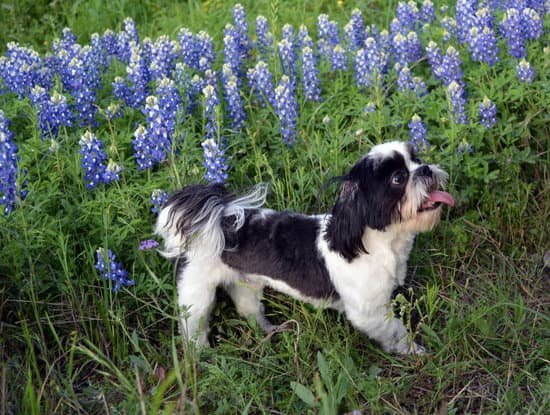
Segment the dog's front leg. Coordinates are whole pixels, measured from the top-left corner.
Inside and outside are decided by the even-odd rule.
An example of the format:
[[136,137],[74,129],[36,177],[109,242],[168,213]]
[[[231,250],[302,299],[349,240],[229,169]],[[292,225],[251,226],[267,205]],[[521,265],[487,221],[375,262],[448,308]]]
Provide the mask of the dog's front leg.
[[404,354],[419,353],[424,353],[425,349],[414,342],[402,321],[392,316],[389,307],[384,306],[373,309],[364,309],[360,310],[352,308],[346,309],[346,315],[353,325],[373,339],[380,343],[383,349],[388,352]]

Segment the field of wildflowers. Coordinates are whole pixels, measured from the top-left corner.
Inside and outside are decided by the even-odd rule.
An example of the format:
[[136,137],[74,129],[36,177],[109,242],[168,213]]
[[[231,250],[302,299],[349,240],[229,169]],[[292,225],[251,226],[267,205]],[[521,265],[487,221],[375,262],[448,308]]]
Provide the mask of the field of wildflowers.
[[[267,1],[232,3],[217,1],[104,2],[89,0],[75,3],[22,0],[2,3],[0,37],[0,338],[0,414],[89,413],[542,413],[550,412],[549,266],[542,261],[549,244],[550,81],[549,6],[546,0],[368,1]],[[239,319],[224,292],[214,314],[211,350],[190,350],[178,337],[173,268],[155,252],[158,242],[150,235],[158,211],[172,190],[193,182],[219,182],[236,191],[260,182],[269,182],[268,208],[328,212],[338,189],[325,185],[377,142],[397,139],[412,142],[424,159],[438,163],[451,173],[449,187],[458,203],[432,234],[419,236],[409,264],[409,289],[395,293],[395,308],[431,353],[408,358],[388,355],[337,315],[267,292],[266,305],[271,318],[281,324],[280,332],[266,337],[253,321]]]

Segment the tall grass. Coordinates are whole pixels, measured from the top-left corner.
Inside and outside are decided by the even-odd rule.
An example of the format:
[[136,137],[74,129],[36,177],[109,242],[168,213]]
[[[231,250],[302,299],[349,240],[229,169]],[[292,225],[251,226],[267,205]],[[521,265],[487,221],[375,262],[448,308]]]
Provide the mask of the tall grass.
[[[134,162],[131,141],[137,123],[143,123],[144,115],[128,109],[121,120],[93,129],[111,156],[125,167],[120,181],[89,190],[84,185],[77,143],[84,130],[76,127],[61,130],[58,149],[51,152],[49,140],[41,140],[34,107],[10,93],[0,95],[0,107],[9,119],[19,149],[21,181],[29,193],[7,217],[0,217],[0,413],[327,413],[507,413],[546,413],[550,410],[549,273],[541,258],[549,246],[549,66],[548,35],[528,45],[528,59],[537,73],[533,84],[520,83],[515,77],[515,63],[501,43],[501,62],[493,67],[472,62],[466,47],[459,47],[469,93],[467,126],[451,122],[444,87],[434,80],[425,61],[418,62],[414,70],[426,80],[430,93],[423,97],[395,90],[396,74],[390,70],[385,88],[357,89],[352,72],[331,72],[325,62],[321,69],[323,101],[315,104],[300,97],[299,139],[291,148],[282,143],[278,123],[271,107],[260,108],[247,96],[247,127],[240,133],[226,131],[230,169],[228,186],[236,191],[260,182],[270,182],[268,207],[313,213],[328,211],[338,189],[322,187],[330,177],[340,174],[375,143],[392,139],[409,140],[407,122],[418,112],[428,127],[430,148],[422,157],[450,171],[450,189],[459,203],[432,233],[419,236],[409,263],[408,287],[395,295],[395,308],[430,351],[426,356],[406,357],[389,355],[349,325],[343,316],[315,309],[271,291],[265,297],[269,317],[282,326],[276,334],[265,336],[254,322],[241,320],[223,291],[213,313],[212,348],[197,350],[183,343],[178,334],[173,266],[152,251],[139,251],[139,240],[150,238],[154,219],[148,197],[155,188],[171,191],[186,184],[203,181],[201,111],[177,126],[178,140],[168,160],[156,168],[139,172]],[[94,32],[120,29],[125,16],[133,17],[142,36],[168,35],[175,39],[179,27],[209,31],[220,50],[224,24],[231,21],[231,6],[222,1],[90,2],[11,1],[1,3],[0,49],[13,40],[44,53],[67,25],[84,45]],[[343,27],[355,5],[348,2],[243,2],[252,29],[255,15],[266,15],[277,40],[285,23],[306,25],[313,36],[318,14],[327,13]],[[115,294],[94,268],[97,247],[113,248],[136,284]],[[397,2],[372,1],[358,3],[366,22],[389,28]],[[488,131],[477,123],[477,106],[486,95],[497,104],[499,123]],[[115,75],[124,74],[124,65],[117,61],[107,75],[97,104],[104,109],[112,100],[110,84]],[[421,37],[441,39],[442,30],[436,22]],[[461,142],[473,145],[474,153],[456,151]],[[363,112],[369,101],[377,104],[376,113]],[[269,62],[279,78],[276,61]]]

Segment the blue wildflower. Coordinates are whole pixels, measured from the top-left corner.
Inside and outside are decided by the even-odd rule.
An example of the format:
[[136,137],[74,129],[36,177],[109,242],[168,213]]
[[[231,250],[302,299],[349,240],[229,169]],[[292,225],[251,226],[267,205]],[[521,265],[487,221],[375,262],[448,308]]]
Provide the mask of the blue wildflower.
[[314,101],[321,101],[320,93],[321,93],[319,85],[320,84],[318,71],[316,63],[316,58],[312,51],[311,47],[307,46],[302,49],[302,73],[303,93],[307,100]]
[[426,149],[430,146],[427,140],[427,129],[420,117],[415,113],[408,124],[409,130],[409,134],[410,138],[409,143],[413,145],[416,152],[421,151]]
[[204,165],[206,168],[205,179],[210,183],[226,183],[228,176],[227,172],[228,166],[226,162],[224,149],[219,145],[217,141],[211,138],[208,138],[201,144],[204,152]]
[[4,112],[0,109],[0,205],[4,205],[4,215],[8,215],[16,206],[17,200],[26,196],[26,191],[20,192],[18,188],[17,179],[19,174],[18,167],[18,148],[13,139],[13,134],[9,129],[9,121],[5,116]]
[[57,138],[60,127],[64,126],[71,127],[73,120],[73,115],[70,109],[65,96],[55,92],[50,96],[41,86],[36,86],[31,92],[31,101],[37,110],[39,127],[41,131],[43,139],[49,138]]
[[466,94],[463,86],[458,82],[453,80],[447,87],[448,100],[451,112],[451,117],[455,123],[460,124],[468,124],[466,113]]
[[469,48],[473,60],[477,62],[485,62],[492,67],[498,60],[498,51],[497,40],[493,30],[490,27],[486,26],[481,30],[475,26],[470,29],[468,40]]
[[502,35],[506,40],[508,49],[510,55],[518,59],[522,58],[526,56],[525,37],[523,29],[523,23],[520,12],[514,8],[506,9],[506,12],[500,25],[500,31]]
[[251,90],[255,92],[262,106],[268,103],[274,107],[275,107],[275,99],[273,77],[266,63],[260,60],[257,63],[254,68],[249,69],[247,76]]
[[179,47],[176,42],[172,41],[168,36],[162,35],[156,39],[152,46],[152,51],[150,59],[149,72],[151,79],[155,80],[159,80],[165,77],[170,77],[174,71]]
[[104,109],[103,114],[105,116],[106,120],[112,122],[115,118],[119,118],[123,116],[123,112],[120,106],[120,104],[116,103],[111,103]]
[[85,174],[86,188],[90,189],[95,187],[101,183],[107,184],[118,180],[121,169],[116,163],[110,161],[109,170],[105,164],[107,158],[102,141],[96,138],[94,134],[87,130],[81,138],[79,142],[79,153],[81,157],[81,165]]
[[278,50],[283,70],[283,73],[287,75],[294,84],[295,81],[295,68],[297,59],[293,44],[287,39],[282,39],[278,44]]
[[414,1],[410,1],[406,3],[401,1],[398,4],[396,11],[396,15],[399,22],[400,30],[405,33],[414,30],[420,16],[418,8]]
[[317,19],[318,37],[318,50],[321,56],[329,61],[333,49],[336,45],[340,44],[338,24],[334,21],[330,21],[328,15],[324,14],[320,14]]
[[543,22],[537,11],[531,8],[524,8],[521,12],[521,17],[524,34],[526,39],[537,39],[544,34],[544,27]]
[[129,16],[123,21],[123,30],[117,34],[117,56],[119,60],[128,65],[130,61],[132,51],[131,50],[132,45],[136,45],[139,44],[139,36],[136,24]]
[[308,30],[306,26],[302,24],[299,28],[296,45],[297,49],[300,50],[304,48],[304,47],[308,47],[312,49],[313,51],[314,45],[314,44],[309,34]]
[[268,54],[272,54],[274,49],[274,38],[273,34],[269,30],[269,26],[266,18],[260,15],[256,19],[256,26],[257,46],[260,53],[263,57],[267,57]]
[[168,199],[168,193],[164,191],[159,189],[154,189],[156,190],[153,190],[150,196],[150,202],[152,206],[151,211],[151,212],[157,214],[157,216],[160,212],[160,211]]
[[411,31],[405,36],[399,32],[393,37],[393,48],[396,62],[404,64],[409,64],[417,61],[422,58],[422,47],[418,36],[415,31]]
[[128,278],[129,274],[123,267],[122,263],[116,261],[116,256],[110,249],[106,250],[101,247],[96,251],[96,262],[95,267],[99,272],[101,278],[113,282],[112,291],[117,292],[122,288],[134,285],[135,281]]
[[419,20],[423,23],[426,24],[426,23],[430,23],[435,20],[435,13],[434,6],[431,0],[424,0],[421,7],[420,12]]
[[363,112],[366,114],[372,113],[376,111],[376,105],[374,102],[370,101],[369,101],[365,107],[364,106]]
[[471,154],[475,151],[474,150],[473,146],[464,139],[459,143],[459,144],[457,148],[457,153],[458,155],[467,154]]
[[365,44],[364,48],[358,50],[355,54],[354,64],[355,76],[357,86],[361,88],[370,86],[381,74],[385,72],[387,64],[387,53],[378,46],[376,41],[373,37],[369,37],[365,40]]
[[244,108],[244,103],[239,90],[236,76],[232,73],[230,65],[224,63],[222,71],[222,82],[225,99],[227,103],[227,107],[226,108],[232,129],[236,131],[242,129],[246,118],[246,114]]
[[135,160],[138,166],[138,170],[141,170],[152,167],[154,163],[153,149],[149,138],[149,134],[146,127],[140,124],[134,132],[132,142]]
[[275,111],[281,123],[281,131],[284,142],[290,147],[296,140],[297,134],[298,103],[289,76],[283,75],[279,84],[275,90]]
[[181,28],[178,33],[178,38],[180,47],[180,51],[182,58],[184,64],[191,68],[196,69],[198,68],[198,62],[197,49],[195,43],[195,37],[191,31],[187,28]]
[[457,0],[456,5],[456,12],[457,36],[459,43],[464,43],[466,42],[471,28],[475,25],[476,21],[476,16],[477,0]]
[[233,9],[233,13],[234,23],[236,30],[236,36],[239,47],[239,50],[241,54],[241,61],[247,59],[250,49],[250,40],[248,32],[248,23],[247,23],[245,10],[241,4],[236,4]]
[[240,73],[242,64],[242,52],[240,48],[237,31],[231,24],[227,24],[223,31],[224,35],[223,40],[223,45],[224,63],[229,65],[233,73],[238,74]]
[[219,106],[220,102],[215,88],[211,85],[207,85],[203,88],[204,102],[205,130],[205,135],[207,139],[219,139],[219,124],[217,116],[217,110]]
[[158,99],[161,121],[160,121],[163,125],[163,130],[167,136],[168,140],[171,142],[174,138],[178,116],[182,110],[182,98],[174,82],[174,81],[166,77],[159,82],[155,92]]
[[344,71],[347,70],[347,62],[346,53],[343,47],[339,43],[332,49],[331,60],[332,71],[340,70]]
[[286,24],[282,27],[281,34],[282,39],[287,39],[290,43],[294,45],[296,42],[296,36],[295,31],[293,26],[289,24]]
[[522,82],[526,83],[530,83],[534,80],[535,74],[535,72],[528,61],[524,59],[520,59],[522,60],[516,65],[516,75],[518,79]]
[[441,64],[436,70],[437,77],[442,79],[445,85],[447,86],[454,81],[461,83],[462,81],[463,75],[459,53],[453,46],[449,46],[445,54],[442,58]]
[[406,65],[402,65],[396,64],[396,71],[398,71],[398,78],[397,80],[398,90],[402,92],[404,91],[411,90],[415,87],[414,86],[412,78],[409,67]]
[[214,47],[213,39],[208,33],[204,31],[200,31],[197,35],[195,39],[196,55],[198,60],[197,62],[198,66],[197,69],[204,72],[205,71],[212,68],[212,66],[216,58]]
[[149,66],[147,61],[145,49],[151,45],[144,42],[142,45],[134,45],[131,49],[131,54],[129,63],[126,69],[130,84],[129,89],[130,93],[129,100],[125,103],[129,106],[137,109],[143,106],[145,99],[149,92],[148,84],[150,80]]
[[479,105],[479,109],[478,114],[479,114],[480,122],[484,127],[488,129],[495,125],[497,121],[496,115],[497,113],[497,108],[495,104],[486,96],[485,96],[483,100]]
[[364,43],[365,37],[365,25],[360,9],[354,9],[351,14],[350,20],[348,24],[344,27],[344,31],[346,36],[348,46],[350,51],[354,52],[362,47]]
[[138,249],[142,251],[145,250],[149,250],[155,248],[159,246],[159,243],[156,241],[152,239],[146,239],[148,240],[144,240],[140,241]]

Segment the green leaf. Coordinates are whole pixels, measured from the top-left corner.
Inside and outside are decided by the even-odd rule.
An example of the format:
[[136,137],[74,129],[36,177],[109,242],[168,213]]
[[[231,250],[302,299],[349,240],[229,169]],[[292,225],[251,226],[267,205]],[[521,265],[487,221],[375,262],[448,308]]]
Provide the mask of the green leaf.
[[317,361],[320,374],[323,381],[325,385],[326,386],[330,389],[332,385],[332,379],[331,377],[329,368],[326,360],[320,351],[317,354]]
[[303,385],[299,383],[295,382],[291,382],[291,388],[294,392],[302,401],[308,405],[308,406],[313,407],[315,406],[315,397],[311,391]]

